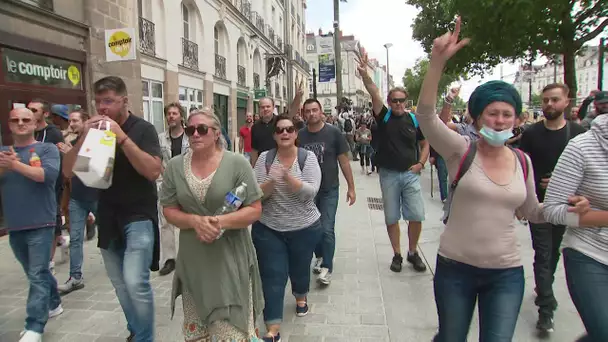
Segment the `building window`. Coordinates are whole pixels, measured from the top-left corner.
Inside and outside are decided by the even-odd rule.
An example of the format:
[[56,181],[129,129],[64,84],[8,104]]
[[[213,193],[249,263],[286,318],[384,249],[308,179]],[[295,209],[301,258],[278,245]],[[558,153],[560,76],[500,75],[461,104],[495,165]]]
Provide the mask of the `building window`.
[[188,7],[184,4],[182,4],[182,8],[183,26],[183,36],[186,40],[190,40],[189,33],[190,33],[189,16],[189,11]]
[[46,10],[53,11],[53,1],[51,0],[20,0],[23,2],[34,6],[39,7]]
[[144,113],[144,119],[153,124],[159,134],[165,130],[163,88],[163,84],[160,82],[149,80],[142,80],[143,107]]
[[217,27],[218,26],[214,27],[214,52],[215,54],[219,54],[219,33]]
[[188,113],[194,109],[203,109],[203,92],[204,91],[185,87],[179,87],[179,101],[180,103]]

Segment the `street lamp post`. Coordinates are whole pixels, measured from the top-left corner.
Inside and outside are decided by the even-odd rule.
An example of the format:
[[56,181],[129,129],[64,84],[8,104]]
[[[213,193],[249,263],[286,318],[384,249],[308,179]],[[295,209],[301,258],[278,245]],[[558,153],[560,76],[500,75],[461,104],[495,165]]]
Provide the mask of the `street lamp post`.
[[383,45],[386,49],[387,71],[387,92],[390,91],[390,77],[389,56],[389,48],[393,46],[393,44],[391,43],[387,43]]

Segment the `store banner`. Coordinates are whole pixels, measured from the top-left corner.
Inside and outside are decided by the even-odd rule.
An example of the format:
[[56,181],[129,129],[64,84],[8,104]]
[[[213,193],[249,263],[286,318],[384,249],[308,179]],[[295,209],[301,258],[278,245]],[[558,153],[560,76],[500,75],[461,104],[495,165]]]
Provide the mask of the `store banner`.
[[321,83],[326,82],[330,82],[336,78],[336,74],[335,59],[333,54],[323,54],[318,56],[319,70],[318,75],[319,73],[319,82]]
[[121,29],[117,29],[105,30],[105,40],[106,60],[107,62],[136,60],[137,40],[135,28],[123,28]]
[[334,54],[334,41],[333,36],[322,36],[317,39],[317,47],[316,52],[319,54]]
[[19,83],[70,89],[82,90],[82,65],[78,63],[6,48],[2,48],[2,68],[5,82]]

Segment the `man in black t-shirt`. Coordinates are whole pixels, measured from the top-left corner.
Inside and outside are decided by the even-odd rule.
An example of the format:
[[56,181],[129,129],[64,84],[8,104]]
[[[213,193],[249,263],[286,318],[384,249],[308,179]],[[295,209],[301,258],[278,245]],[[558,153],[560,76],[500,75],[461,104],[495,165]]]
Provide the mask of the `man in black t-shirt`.
[[[566,85],[556,83],[547,85],[542,91],[544,120],[536,123],[523,131],[520,144],[520,148],[530,156],[534,172],[537,196],[539,201],[543,202],[547,186],[553,170],[560,156],[570,139],[585,131],[583,127],[577,124],[566,120],[564,112],[569,103],[568,95],[570,91]],[[552,287],[555,273],[560,254],[559,250],[565,230],[564,226],[553,225],[549,223],[539,224],[530,223],[534,254],[534,272],[537,296],[535,303],[539,308],[539,318],[537,324],[537,329],[543,332],[553,332],[553,315],[557,305]]]
[[[118,77],[110,76],[98,80],[93,86],[95,106],[98,114],[86,122],[84,138],[90,128],[98,127],[100,122],[109,122],[111,131],[116,134],[116,150],[113,173],[112,185],[107,189],[99,191],[98,210],[98,243],[107,273],[113,285],[126,318],[131,335],[129,339],[134,338],[138,341],[154,341],[154,302],[149,270],[158,271],[159,247],[156,180],[162,172],[161,153],[157,133],[153,125],[140,117],[135,116],[128,111],[128,96],[125,82]],[[82,137],[64,158],[64,167],[72,169],[84,139]]]
[[394,88],[388,92],[388,102],[390,110],[385,106],[376,86],[368,73],[368,60],[366,52],[361,50],[361,58],[358,69],[367,90],[372,98],[372,109],[376,119],[378,130],[373,139],[378,138],[378,150],[376,154],[376,163],[380,169],[379,174],[383,200],[385,220],[394,255],[390,268],[393,272],[401,272],[403,259],[401,254],[399,221],[401,217],[409,222],[408,227],[409,246],[407,261],[412,264],[416,271],[423,272],[427,269],[417,251],[417,246],[425,216],[424,207],[424,201],[421,194],[420,173],[429,156],[429,146],[420,130],[414,117],[405,108],[407,97],[407,91],[403,88]]
[[251,127],[251,142],[252,148],[250,160],[252,167],[254,167],[260,154],[271,149],[276,148],[276,142],[274,139],[274,122],[276,118],[274,114],[274,100],[266,97],[259,100],[259,107],[261,114],[260,120],[259,120]]

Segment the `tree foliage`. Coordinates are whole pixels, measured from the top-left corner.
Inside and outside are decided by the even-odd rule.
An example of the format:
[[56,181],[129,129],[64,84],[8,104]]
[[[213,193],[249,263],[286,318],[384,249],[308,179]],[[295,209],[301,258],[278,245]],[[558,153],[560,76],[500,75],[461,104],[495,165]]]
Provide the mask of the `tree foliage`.
[[521,58],[529,59],[542,55],[551,58],[556,55],[563,55],[564,81],[576,94],[577,87],[576,82],[574,57],[588,41],[592,40],[608,27],[608,1],[604,0],[405,0],[409,4],[415,6],[421,10],[413,24],[413,37],[420,41],[426,51],[430,52],[434,38],[452,28],[456,14],[462,17],[462,36],[472,38],[469,46],[457,53],[449,63],[446,69],[454,71],[466,71],[478,74],[505,61],[513,62]]
[[[416,61],[414,67],[406,69],[403,78],[403,83],[409,94],[409,98],[416,102],[421,90],[423,80],[427,72],[429,65],[429,58],[421,58]],[[439,92],[443,93],[450,84],[460,79],[460,77],[455,73],[448,72],[443,74],[439,84]]]

